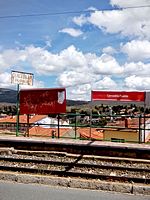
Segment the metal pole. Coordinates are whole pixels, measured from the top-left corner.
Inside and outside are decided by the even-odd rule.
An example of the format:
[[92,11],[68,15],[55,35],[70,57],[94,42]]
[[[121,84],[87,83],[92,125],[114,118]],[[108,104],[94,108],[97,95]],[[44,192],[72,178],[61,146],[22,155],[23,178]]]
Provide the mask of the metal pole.
[[27,137],[29,137],[29,126],[30,128],[29,119],[29,114],[27,114]]
[[141,115],[140,113],[139,120],[139,143],[143,142],[142,141],[142,136],[141,123]]
[[91,139],[92,135],[92,107],[90,110],[90,134],[89,138]]
[[89,138],[90,140],[92,136],[92,91],[91,94],[91,100],[90,113],[90,132],[89,135],[90,133]]
[[146,105],[146,101],[145,103],[146,97],[146,91],[144,94],[144,138],[143,142],[145,143],[145,121],[146,123],[145,117]]
[[58,138],[60,138],[60,115],[58,113]]
[[77,113],[75,111],[75,140],[77,137],[77,119],[76,116],[77,118]]
[[16,136],[19,136],[19,84],[17,84],[17,112],[16,125]]
[[146,121],[145,114],[146,108],[146,104],[144,100],[144,138],[143,142],[145,143],[145,133],[146,123],[145,125]]

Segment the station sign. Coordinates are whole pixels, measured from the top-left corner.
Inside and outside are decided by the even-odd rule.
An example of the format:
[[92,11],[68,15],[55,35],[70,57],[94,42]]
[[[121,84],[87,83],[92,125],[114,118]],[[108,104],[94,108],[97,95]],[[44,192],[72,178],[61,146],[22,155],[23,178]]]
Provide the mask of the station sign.
[[18,71],[12,71],[11,74],[11,83],[13,83],[23,85],[28,85],[32,86],[33,84],[33,74],[31,73],[22,72]]
[[135,91],[92,91],[91,94],[91,99],[94,101],[100,100],[104,101],[102,100],[109,101],[117,101],[134,102],[142,102],[140,101],[144,102],[145,100],[145,92]]
[[65,113],[66,111],[66,92],[65,88],[58,88],[50,89],[45,88],[43,89],[36,89],[20,90],[20,114],[39,114],[43,115],[48,114],[54,114]]

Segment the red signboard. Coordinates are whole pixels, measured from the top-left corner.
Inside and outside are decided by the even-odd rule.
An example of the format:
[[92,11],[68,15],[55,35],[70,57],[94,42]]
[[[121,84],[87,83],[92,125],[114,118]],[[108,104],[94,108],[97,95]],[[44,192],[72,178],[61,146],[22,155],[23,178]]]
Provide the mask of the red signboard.
[[63,88],[57,88],[53,89],[36,89],[24,90],[20,90],[20,114],[52,114],[65,113],[66,111],[66,90]]
[[113,101],[117,101],[134,102],[139,102],[143,101],[144,103],[145,99],[145,92],[131,91],[92,91],[92,99],[93,101],[100,100]]

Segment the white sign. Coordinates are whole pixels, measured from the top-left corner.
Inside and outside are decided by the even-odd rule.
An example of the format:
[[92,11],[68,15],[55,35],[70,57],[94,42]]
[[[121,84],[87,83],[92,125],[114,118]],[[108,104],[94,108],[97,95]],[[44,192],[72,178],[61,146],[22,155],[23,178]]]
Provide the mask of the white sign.
[[62,92],[58,92],[58,102],[59,104],[63,104],[63,103],[65,99],[65,92],[63,90]]
[[12,71],[11,74],[11,83],[14,83],[24,85],[33,85],[33,74],[32,73],[28,73],[16,71]]

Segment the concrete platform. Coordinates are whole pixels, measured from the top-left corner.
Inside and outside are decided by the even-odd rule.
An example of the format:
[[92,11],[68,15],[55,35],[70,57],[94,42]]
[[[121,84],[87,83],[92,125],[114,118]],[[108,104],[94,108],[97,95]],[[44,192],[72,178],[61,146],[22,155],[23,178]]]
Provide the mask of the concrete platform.
[[113,142],[95,141],[74,139],[63,139],[41,138],[33,137],[31,138],[19,136],[20,137],[6,135],[8,136],[2,135],[4,136],[0,136],[0,147],[13,147],[16,149],[34,150],[45,151],[58,151],[70,153],[75,153],[85,155],[97,155],[104,156],[121,157],[134,158],[145,159],[149,159],[150,161],[150,145],[148,144],[119,143]]

